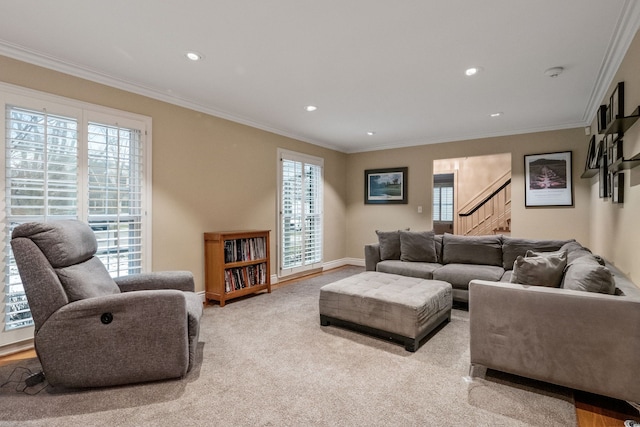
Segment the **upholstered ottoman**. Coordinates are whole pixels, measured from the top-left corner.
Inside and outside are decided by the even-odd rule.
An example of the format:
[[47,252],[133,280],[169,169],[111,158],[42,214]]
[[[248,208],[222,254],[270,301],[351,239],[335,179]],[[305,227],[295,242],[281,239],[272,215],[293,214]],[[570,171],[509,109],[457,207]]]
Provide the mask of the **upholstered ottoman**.
[[319,302],[320,322],[322,326],[334,325],[348,327],[359,331],[402,342],[407,350],[412,352],[416,351],[421,340],[443,322],[450,320],[452,304],[452,287],[447,281],[429,280],[392,274],[367,271],[321,287]]

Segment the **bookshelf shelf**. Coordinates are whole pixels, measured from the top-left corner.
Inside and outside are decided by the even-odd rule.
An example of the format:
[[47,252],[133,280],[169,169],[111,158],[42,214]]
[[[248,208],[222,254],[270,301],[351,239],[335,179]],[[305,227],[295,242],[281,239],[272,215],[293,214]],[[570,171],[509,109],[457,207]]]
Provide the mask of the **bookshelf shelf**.
[[271,292],[270,273],[270,257],[269,230],[243,230],[241,231],[224,231],[204,233],[205,253],[205,296],[207,300],[218,301],[222,308],[227,300],[263,291]]

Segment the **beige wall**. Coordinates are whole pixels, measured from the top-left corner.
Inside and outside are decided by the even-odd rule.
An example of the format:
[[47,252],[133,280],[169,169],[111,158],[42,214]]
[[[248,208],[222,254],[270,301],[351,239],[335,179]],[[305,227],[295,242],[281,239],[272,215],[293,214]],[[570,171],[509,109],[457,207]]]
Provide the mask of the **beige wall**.
[[272,229],[272,274],[276,273],[275,241],[276,223],[277,148],[284,148],[324,158],[325,194],[325,262],[344,259],[345,255],[346,227],[346,191],[344,187],[347,155],[169,104],[0,56],[0,81],[92,103],[150,116],[153,120],[153,269],[158,270],[182,269],[194,272],[197,290],[204,290],[203,233],[207,231],[245,229]]
[[[534,238],[574,238],[588,246],[590,241],[589,224],[590,186],[588,181],[579,179],[585,161],[587,138],[582,128],[565,130],[427,145],[389,150],[351,154],[347,163],[347,227],[349,234],[347,245],[347,257],[362,258],[364,244],[376,241],[375,229],[390,230],[409,227],[414,230],[428,230],[432,228],[431,204],[433,160],[504,153],[511,153],[512,185],[512,236]],[[524,155],[571,150],[573,154],[574,207],[558,208],[524,208]],[[369,169],[408,166],[408,205],[365,205],[363,200],[364,170]],[[417,212],[418,205],[423,207],[422,213]]]
[[[612,261],[636,283],[640,283],[640,229],[639,225],[640,203],[640,167],[624,172],[624,204],[612,204],[610,199],[600,199],[598,176],[589,179],[591,186],[591,202],[589,207],[592,212],[590,226],[592,232],[591,249]],[[606,95],[600,104],[607,104],[614,87],[619,81],[624,81],[625,115],[630,115],[640,106],[640,31],[629,48],[623,62],[618,70]],[[625,158],[630,158],[640,152],[640,121],[636,123],[624,136],[623,150]],[[597,123],[594,119],[591,127],[593,133],[597,132]]]

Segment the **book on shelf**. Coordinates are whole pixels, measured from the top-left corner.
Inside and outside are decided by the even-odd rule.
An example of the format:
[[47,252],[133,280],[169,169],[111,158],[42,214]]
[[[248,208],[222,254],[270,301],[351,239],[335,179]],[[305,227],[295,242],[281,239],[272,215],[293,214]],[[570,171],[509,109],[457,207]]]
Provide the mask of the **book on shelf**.
[[225,263],[242,262],[263,259],[266,257],[266,243],[264,237],[258,237],[256,238],[238,239],[226,240],[224,243],[224,257]]

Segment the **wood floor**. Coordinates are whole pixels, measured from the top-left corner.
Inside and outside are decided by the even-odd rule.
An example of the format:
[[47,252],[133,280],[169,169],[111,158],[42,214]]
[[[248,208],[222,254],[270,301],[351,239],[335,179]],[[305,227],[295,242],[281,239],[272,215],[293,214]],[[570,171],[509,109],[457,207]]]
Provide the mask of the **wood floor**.
[[[640,422],[640,412],[626,402],[584,392],[575,391],[574,395],[576,412],[578,427],[603,427],[624,426],[624,421],[630,419]],[[14,361],[37,357],[34,350],[25,351],[6,356],[0,357],[0,366],[7,364]],[[296,279],[289,281],[280,283],[274,287],[286,286],[296,282],[302,279]]]

